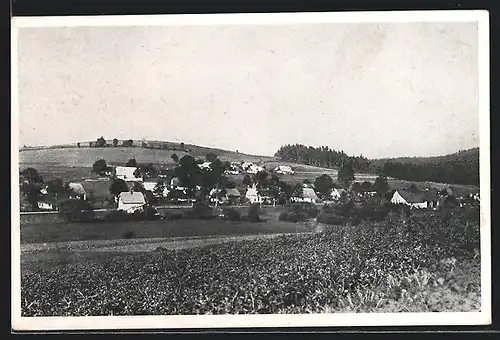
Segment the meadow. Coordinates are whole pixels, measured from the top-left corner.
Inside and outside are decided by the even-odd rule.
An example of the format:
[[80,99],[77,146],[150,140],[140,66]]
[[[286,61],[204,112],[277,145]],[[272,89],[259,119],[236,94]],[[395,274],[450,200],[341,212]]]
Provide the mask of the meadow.
[[186,219],[169,221],[165,220],[126,222],[92,222],[68,223],[53,215],[45,215],[43,221],[40,217],[37,222],[21,222],[20,236],[22,244],[42,243],[76,241],[93,240],[111,240],[122,239],[128,235],[134,235],[134,238],[148,238],[181,237],[231,235],[245,235],[271,233],[290,233],[308,231],[309,229],[305,226],[294,223],[279,221],[273,218],[263,222],[255,223],[244,221],[198,220],[190,220]]
[[[138,163],[164,165],[175,164],[171,157],[174,153],[180,158],[188,153],[178,150],[158,149],[135,147],[117,147],[95,148],[82,147],[80,148],[69,148],[30,150],[22,150],[19,154],[19,163],[27,166],[64,167],[91,168],[94,162],[99,159],[105,159],[109,165],[125,165],[129,159],[135,158]],[[232,152],[214,151],[222,161],[247,161],[256,162],[263,160],[272,159],[269,157],[253,156],[242,154],[237,154]],[[196,152],[196,149],[189,153],[196,158],[204,158],[206,153],[211,152],[210,149]]]

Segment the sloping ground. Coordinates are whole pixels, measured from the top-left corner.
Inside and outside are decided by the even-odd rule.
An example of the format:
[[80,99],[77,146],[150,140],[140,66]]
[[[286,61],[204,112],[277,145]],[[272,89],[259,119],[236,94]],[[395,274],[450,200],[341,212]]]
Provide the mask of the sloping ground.
[[[162,164],[166,165],[175,163],[171,157],[174,153],[180,158],[188,153],[178,150],[158,149],[134,147],[116,147],[94,148],[83,147],[81,148],[55,148],[36,150],[22,150],[19,154],[19,163],[25,166],[32,166],[36,167],[36,165],[51,166],[84,167],[91,168],[94,162],[99,159],[105,159],[109,165],[125,165],[128,160],[132,158],[136,159],[138,163],[145,163]],[[273,158],[242,154],[238,154],[234,152],[207,148],[195,148],[190,154],[197,158],[203,158],[207,153],[212,152],[219,156],[221,160],[236,161],[248,161],[257,162],[261,160],[268,160]]]
[[[341,227],[319,233],[235,239],[231,241],[184,249],[161,247],[149,252],[128,253],[132,248],[122,248],[123,256],[112,256],[120,249],[112,246],[97,259],[75,258],[74,262],[33,266],[22,272],[22,316],[132,315],[294,313],[357,312],[408,312],[477,311],[480,307],[480,260],[469,251],[456,253],[457,240],[446,236],[440,239],[426,232],[408,234],[399,231],[399,227],[391,224],[368,225]],[[203,244],[199,240],[191,244]],[[152,247],[159,245],[153,242]]]

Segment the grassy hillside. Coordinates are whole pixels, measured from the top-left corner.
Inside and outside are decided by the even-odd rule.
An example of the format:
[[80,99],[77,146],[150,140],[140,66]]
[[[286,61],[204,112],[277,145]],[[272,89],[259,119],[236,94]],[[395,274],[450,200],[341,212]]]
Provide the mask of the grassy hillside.
[[[19,159],[19,164],[34,166],[38,165],[51,166],[90,167],[98,159],[105,159],[111,165],[124,165],[129,159],[134,158],[140,163],[166,164],[170,164],[174,163],[171,157],[175,152],[180,158],[188,153],[179,150],[159,149],[136,147],[110,147],[100,148],[59,146],[55,147],[39,149],[28,149],[20,150]],[[221,160],[236,161],[248,161],[257,162],[274,159],[271,157],[266,157],[256,156],[238,153],[231,151],[196,146],[186,145],[186,148],[190,150],[189,154],[197,158],[203,158],[207,153],[211,152],[217,155]]]

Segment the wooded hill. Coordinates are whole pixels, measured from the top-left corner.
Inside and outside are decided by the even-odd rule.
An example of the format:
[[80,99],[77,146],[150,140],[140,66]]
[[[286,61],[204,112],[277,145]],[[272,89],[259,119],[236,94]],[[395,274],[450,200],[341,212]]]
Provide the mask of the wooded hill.
[[426,181],[455,184],[479,185],[479,147],[443,156],[391,158],[370,160],[362,156],[349,156],[342,151],[333,150],[328,147],[315,147],[296,144],[283,146],[274,154],[280,160],[329,168],[339,168],[347,164],[351,165],[356,172],[365,172],[382,173],[386,176],[409,181]]

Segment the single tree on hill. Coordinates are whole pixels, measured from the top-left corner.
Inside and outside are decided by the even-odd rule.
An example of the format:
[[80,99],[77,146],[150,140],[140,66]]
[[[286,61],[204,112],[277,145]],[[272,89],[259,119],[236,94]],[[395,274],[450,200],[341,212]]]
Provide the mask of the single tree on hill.
[[96,144],[97,147],[105,147],[106,145],[106,141],[103,137],[102,135],[101,137],[97,139]]
[[181,142],[180,145],[181,150],[185,150],[185,146],[184,142]]
[[379,196],[383,196],[384,195],[389,191],[389,187],[388,182],[386,177],[382,175],[379,175],[376,179],[372,187],[373,190],[376,191]]
[[354,170],[351,163],[349,162],[347,163],[346,163],[339,169],[338,174],[338,181],[347,187],[355,180],[354,171]]
[[113,147],[117,147],[119,142],[117,138],[114,138],[112,142],[113,143]]
[[99,174],[107,170],[108,168],[106,161],[106,160],[103,159],[99,159],[93,163],[92,172],[93,173]]
[[79,143],[78,141],[77,146],[79,149],[81,145],[80,146],[80,142]]

